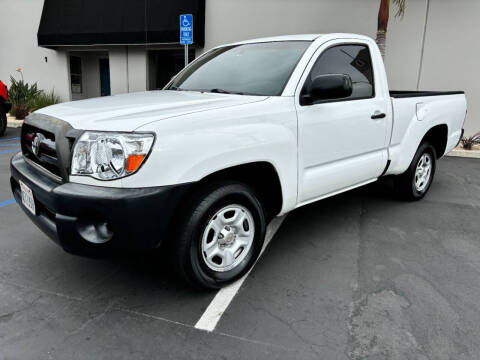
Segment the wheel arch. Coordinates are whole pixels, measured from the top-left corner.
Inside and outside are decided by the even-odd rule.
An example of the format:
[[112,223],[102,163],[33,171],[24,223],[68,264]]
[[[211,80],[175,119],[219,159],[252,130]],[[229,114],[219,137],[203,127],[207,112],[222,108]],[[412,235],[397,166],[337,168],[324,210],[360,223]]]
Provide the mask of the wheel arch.
[[427,132],[420,142],[419,147],[422,143],[427,142],[429,143],[435,148],[437,159],[442,157],[445,152],[448,140],[448,124],[440,124],[433,127],[429,130]]
[[229,167],[214,172],[204,177],[196,184],[195,188],[216,181],[226,180],[242,182],[252,188],[259,197],[265,209],[267,218],[269,219],[280,213],[283,205],[283,192],[279,173],[273,164],[267,161],[258,161]]
[[[448,125],[443,122],[423,128],[416,128],[411,126],[406,132],[403,137],[402,142],[390,148],[390,158],[392,161],[386,175],[399,175],[406,171],[410,164],[416,152],[423,142],[430,142],[435,149],[437,159],[444,155],[448,144],[448,135],[449,129]],[[421,122],[413,122],[413,125],[421,126]]]

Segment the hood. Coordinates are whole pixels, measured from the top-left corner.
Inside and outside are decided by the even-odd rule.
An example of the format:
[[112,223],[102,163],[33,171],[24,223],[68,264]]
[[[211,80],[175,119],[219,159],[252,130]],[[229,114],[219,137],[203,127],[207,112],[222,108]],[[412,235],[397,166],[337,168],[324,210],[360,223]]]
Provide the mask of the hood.
[[57,118],[67,122],[76,129],[90,130],[133,131],[139,127],[151,122],[193,113],[261,101],[268,97],[256,96],[249,96],[209,93],[204,93],[188,91],[171,91],[161,90],[126,94],[69,102],[55,105],[40,109],[36,113]]

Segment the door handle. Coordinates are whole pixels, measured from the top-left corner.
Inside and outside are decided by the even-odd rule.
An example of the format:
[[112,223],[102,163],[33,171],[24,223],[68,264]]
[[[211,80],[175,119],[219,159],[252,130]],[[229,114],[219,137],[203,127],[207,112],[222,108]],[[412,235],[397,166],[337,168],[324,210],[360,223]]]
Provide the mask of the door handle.
[[375,119],[374,120],[378,119],[382,119],[386,117],[386,114],[379,111],[376,111],[371,117],[371,119]]

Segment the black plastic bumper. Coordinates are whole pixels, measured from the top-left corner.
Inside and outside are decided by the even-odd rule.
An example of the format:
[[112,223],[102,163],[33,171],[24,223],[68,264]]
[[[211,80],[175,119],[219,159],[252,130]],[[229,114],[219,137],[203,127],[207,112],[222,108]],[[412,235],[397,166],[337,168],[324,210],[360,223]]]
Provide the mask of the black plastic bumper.
[[[69,183],[60,184],[25,161],[20,153],[11,159],[11,186],[16,201],[35,224],[53,240],[69,252],[84,255],[95,255],[107,249],[121,247],[144,249],[159,247],[177,205],[191,184],[148,188],[133,189],[101,187]],[[32,214],[22,203],[19,179],[32,190],[35,199],[36,215]]]

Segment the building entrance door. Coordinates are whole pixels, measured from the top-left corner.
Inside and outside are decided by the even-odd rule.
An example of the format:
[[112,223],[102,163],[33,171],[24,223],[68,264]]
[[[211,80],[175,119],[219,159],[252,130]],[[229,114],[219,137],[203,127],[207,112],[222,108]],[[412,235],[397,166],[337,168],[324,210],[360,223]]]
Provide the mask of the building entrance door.
[[101,58],[99,60],[100,78],[101,96],[111,96],[110,80],[109,59],[107,58]]

